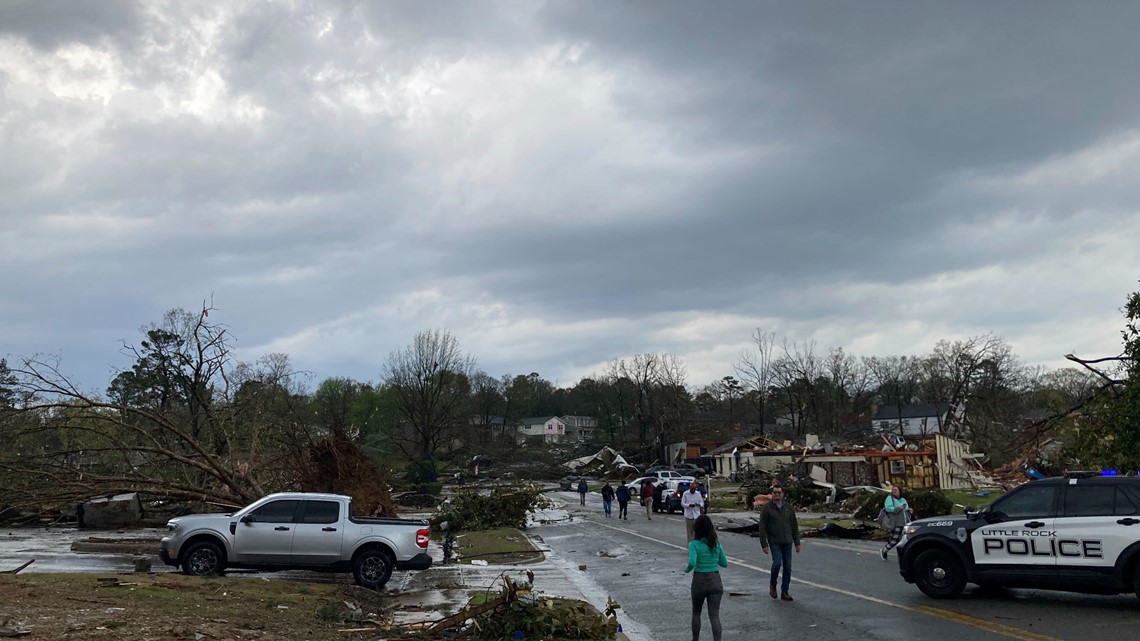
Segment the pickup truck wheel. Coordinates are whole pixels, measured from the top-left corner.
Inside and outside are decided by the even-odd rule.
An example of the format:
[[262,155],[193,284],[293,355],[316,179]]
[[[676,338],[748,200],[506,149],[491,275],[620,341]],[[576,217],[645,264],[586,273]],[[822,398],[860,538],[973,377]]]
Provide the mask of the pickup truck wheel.
[[1133,590],[1137,598],[1140,599],[1140,562],[1138,562],[1133,565],[1132,572],[1132,580]]
[[923,593],[932,598],[949,598],[957,596],[964,590],[967,581],[964,568],[958,558],[946,550],[933,549],[920,553],[914,562],[914,576],[916,585]]
[[181,563],[183,572],[188,575],[203,576],[212,576],[220,574],[224,568],[223,556],[219,547],[214,543],[203,541],[191,545],[185,551],[184,558]]
[[380,589],[385,585],[391,576],[395,564],[393,559],[387,552],[377,549],[371,549],[360,553],[356,558],[353,564],[353,571],[355,582],[360,586],[371,589]]

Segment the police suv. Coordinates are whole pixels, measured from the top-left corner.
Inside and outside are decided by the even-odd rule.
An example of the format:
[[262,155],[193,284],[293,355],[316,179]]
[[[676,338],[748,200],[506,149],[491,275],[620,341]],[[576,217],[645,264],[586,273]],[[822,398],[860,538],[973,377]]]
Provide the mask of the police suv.
[[1140,477],[1094,476],[1043,479],[1024,484],[981,511],[966,510],[965,515],[928,518],[908,523],[898,549],[901,576],[932,598],[948,598],[960,594],[968,582],[979,585],[1063,590],[1102,594],[1135,593],[1140,597]]

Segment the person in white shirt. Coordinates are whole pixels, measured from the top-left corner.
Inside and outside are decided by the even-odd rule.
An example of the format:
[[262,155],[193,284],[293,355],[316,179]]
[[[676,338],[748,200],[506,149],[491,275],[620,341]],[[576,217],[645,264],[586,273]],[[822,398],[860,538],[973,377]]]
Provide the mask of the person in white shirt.
[[704,498],[700,492],[699,483],[693,481],[689,486],[688,490],[682,493],[681,498],[681,504],[686,525],[687,541],[693,541],[696,521],[701,516],[704,505]]

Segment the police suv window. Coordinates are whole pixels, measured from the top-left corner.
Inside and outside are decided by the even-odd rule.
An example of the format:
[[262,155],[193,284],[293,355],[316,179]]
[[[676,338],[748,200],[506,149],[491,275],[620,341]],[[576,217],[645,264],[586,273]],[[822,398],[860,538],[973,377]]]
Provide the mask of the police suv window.
[[289,523],[293,522],[295,512],[300,501],[296,500],[278,500],[266,504],[258,508],[251,513],[256,522],[267,523]]
[[994,513],[1009,519],[1014,519],[1036,517],[1049,517],[1054,515],[1057,486],[1031,486],[1026,487],[994,504],[992,509]]
[[1127,491],[1123,488],[1116,488],[1116,499],[1114,515],[1119,516],[1130,516],[1140,513],[1140,507],[1137,506],[1140,501],[1140,497],[1134,489]]
[[1113,516],[1114,509],[1115,488],[1107,486],[1084,485],[1068,486],[1064,501],[1065,506],[1064,515],[1069,517],[1080,516]]

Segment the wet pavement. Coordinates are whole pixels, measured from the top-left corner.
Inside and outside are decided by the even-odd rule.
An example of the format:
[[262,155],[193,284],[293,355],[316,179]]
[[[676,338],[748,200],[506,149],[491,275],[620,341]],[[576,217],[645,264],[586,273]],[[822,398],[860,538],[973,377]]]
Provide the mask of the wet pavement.
[[12,528],[0,529],[0,571],[13,569],[32,559],[36,561],[23,572],[133,572],[135,555],[127,554],[99,554],[89,553],[79,554],[71,551],[71,544],[75,541],[93,537],[111,537],[125,539],[155,540],[152,568],[161,572],[165,567],[158,558],[157,540],[161,538],[166,530],[159,528],[131,530],[97,530],[72,528]]
[[[801,553],[793,556],[792,604],[768,598],[770,557],[762,554],[757,538],[722,531],[718,534],[729,558],[729,568],[720,571],[726,593],[720,606],[725,640],[777,638],[793,641],[888,640],[951,638],[967,641],[1017,640],[1022,641],[1082,640],[1092,638],[1132,638],[1140,627],[1140,604],[1134,595],[1098,596],[1031,590],[1003,590],[993,594],[970,588],[960,599],[930,600],[900,577],[895,554],[885,563],[878,556],[879,542],[851,540],[804,539]],[[629,637],[643,641],[681,641],[691,639],[689,595],[691,576],[682,572],[688,556],[683,518],[658,514],[647,520],[644,510],[632,510],[628,521],[603,517],[600,498],[590,495],[584,508],[578,505],[578,495],[567,492],[551,496],[564,502],[571,519],[556,525],[535,528],[529,532],[541,537],[552,563],[559,564],[572,575],[579,564],[587,566],[579,580],[591,588],[582,591],[591,602],[603,602],[609,595],[622,606],[619,617]],[[746,513],[713,513],[713,521],[746,524],[751,517]],[[703,616],[701,638],[711,638],[708,620]]]

